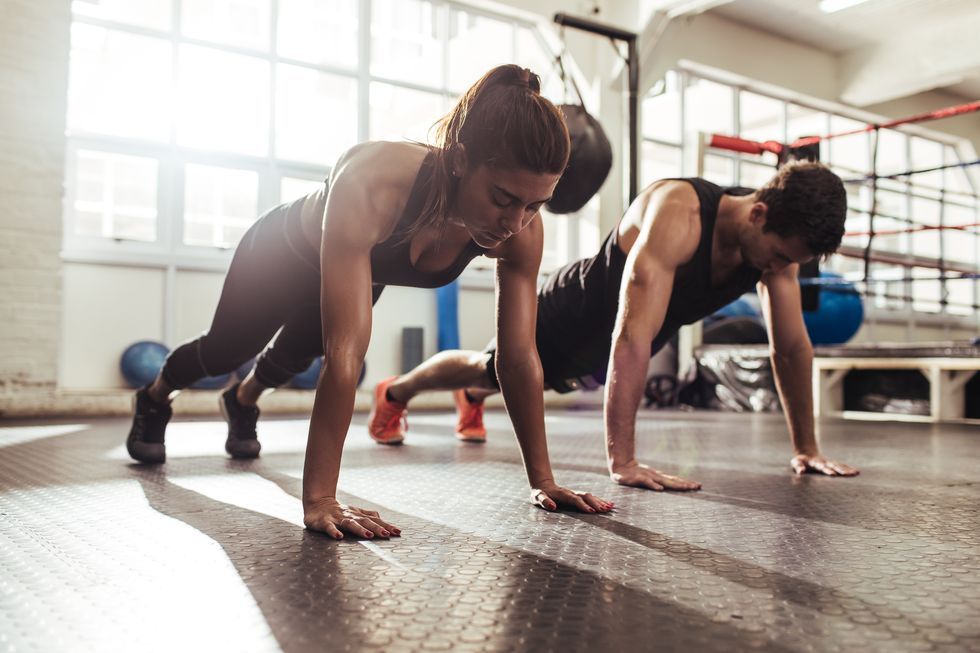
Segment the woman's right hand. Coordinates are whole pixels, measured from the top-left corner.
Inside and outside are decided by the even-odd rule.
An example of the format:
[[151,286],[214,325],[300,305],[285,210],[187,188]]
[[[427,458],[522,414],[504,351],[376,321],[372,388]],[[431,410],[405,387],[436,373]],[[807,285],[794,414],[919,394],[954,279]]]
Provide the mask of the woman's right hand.
[[334,539],[343,539],[345,533],[368,539],[375,537],[388,538],[392,536],[400,536],[401,529],[382,520],[377,512],[340,504],[335,498],[330,497],[304,504],[304,524],[308,529],[324,532]]

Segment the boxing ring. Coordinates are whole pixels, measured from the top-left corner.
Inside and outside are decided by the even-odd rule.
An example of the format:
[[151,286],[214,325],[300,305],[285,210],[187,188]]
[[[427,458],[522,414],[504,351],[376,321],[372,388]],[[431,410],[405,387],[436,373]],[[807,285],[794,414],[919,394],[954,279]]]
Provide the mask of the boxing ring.
[[[980,111],[980,101],[968,103],[825,135],[800,137],[786,144],[775,140],[755,141],[723,134],[701,134],[698,145],[698,175],[703,174],[705,157],[712,149],[760,157],[776,155],[776,166],[795,159],[818,160],[834,140],[866,134],[868,138],[870,170],[864,174],[843,177],[849,195],[848,223],[861,222],[861,228],[848,228],[842,245],[831,262],[860,267],[841,276],[822,276],[814,270],[802,270],[800,286],[815,288],[818,293],[837,290],[846,282],[847,292],[860,294],[864,304],[872,303],[877,307],[905,306],[908,319],[919,320],[972,315],[974,332],[980,331],[980,278],[976,263],[980,246],[977,173],[980,157],[960,155],[960,160],[943,160],[941,164],[898,170],[889,169],[880,152],[883,132]],[[970,341],[930,343],[870,343],[817,348],[814,364],[814,410],[816,415],[864,419],[897,419],[926,422],[960,422],[980,424],[979,416],[967,415],[968,394],[980,392],[971,381],[980,369],[980,347]],[[852,410],[843,397],[846,377],[854,370],[914,370],[922,373],[928,385],[928,409],[908,412]],[[915,235],[935,234],[939,256],[921,256],[912,251]],[[948,253],[953,238],[961,239],[973,237],[973,264]],[[910,201],[904,216],[883,207],[882,195],[906,193]],[[693,352],[701,337],[697,327],[682,334],[681,353]],[[922,199],[937,205],[939,210],[929,219],[917,219],[913,210]],[[961,170],[970,189],[948,189],[947,175]],[[930,283],[936,297],[925,301],[914,295],[913,289]],[[972,219],[951,220],[946,214],[955,206],[958,214],[972,211]],[[916,187],[913,181],[927,176],[939,185]],[[923,315],[916,304],[929,304],[936,315]],[[877,228],[881,221],[892,223],[885,228]],[[682,371],[693,363],[681,361]],[[890,274],[878,274],[890,266]]]

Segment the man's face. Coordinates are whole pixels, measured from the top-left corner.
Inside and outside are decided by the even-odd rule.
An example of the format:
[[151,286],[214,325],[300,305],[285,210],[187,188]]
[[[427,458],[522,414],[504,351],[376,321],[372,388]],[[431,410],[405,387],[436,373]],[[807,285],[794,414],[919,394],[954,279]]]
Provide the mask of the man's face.
[[758,269],[764,273],[771,272],[778,272],[793,264],[801,264],[811,261],[814,257],[805,244],[804,240],[799,236],[784,238],[773,232],[767,232],[760,228],[752,230],[751,236],[742,248],[743,260],[749,265]]

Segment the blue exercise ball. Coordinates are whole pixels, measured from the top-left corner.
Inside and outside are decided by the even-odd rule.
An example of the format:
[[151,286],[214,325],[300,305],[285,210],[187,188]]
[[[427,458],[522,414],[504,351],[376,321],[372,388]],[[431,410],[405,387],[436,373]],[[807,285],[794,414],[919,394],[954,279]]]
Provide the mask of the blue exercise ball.
[[758,307],[748,300],[743,296],[724,306],[705,318],[703,326],[707,327],[721,320],[728,318],[753,318],[762,319],[761,312]]
[[212,390],[224,388],[231,381],[231,373],[227,373],[221,375],[205,377],[197,381],[190,386],[191,389],[202,390]]
[[120,360],[120,370],[128,385],[132,388],[141,388],[153,382],[162,367],[169,352],[168,348],[162,343],[154,341],[139,341],[128,346],[124,351]]
[[[315,389],[317,385],[322,366],[323,358],[318,356],[305,371],[294,376],[290,382],[290,387],[298,389]],[[366,361],[362,366],[357,385],[359,388],[366,375]]]
[[720,318],[725,317],[760,317],[761,313],[759,309],[744,297],[740,297],[729,304],[716,311],[713,315]]
[[290,382],[291,387],[299,389],[314,389],[316,388],[322,364],[322,357],[316,357],[305,371],[295,375]]
[[856,334],[863,322],[864,315],[862,298],[853,285],[845,280],[841,275],[821,270],[819,286],[819,306],[817,311],[804,311],[803,316],[809,336],[813,344],[822,345],[844,344]]
[[244,363],[235,370],[235,375],[239,381],[243,381],[248,375],[252,370],[257,360],[253,357]]

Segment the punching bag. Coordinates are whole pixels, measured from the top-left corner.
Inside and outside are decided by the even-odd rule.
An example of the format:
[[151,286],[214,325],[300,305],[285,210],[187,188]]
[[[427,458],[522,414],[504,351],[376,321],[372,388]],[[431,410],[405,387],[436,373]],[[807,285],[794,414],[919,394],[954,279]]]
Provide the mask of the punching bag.
[[570,136],[571,150],[568,165],[554,191],[552,199],[547,204],[548,211],[559,214],[572,213],[581,209],[598,191],[609,174],[612,164],[612,151],[610,143],[600,123],[586,111],[582,104],[563,104],[558,106],[564,115]]

